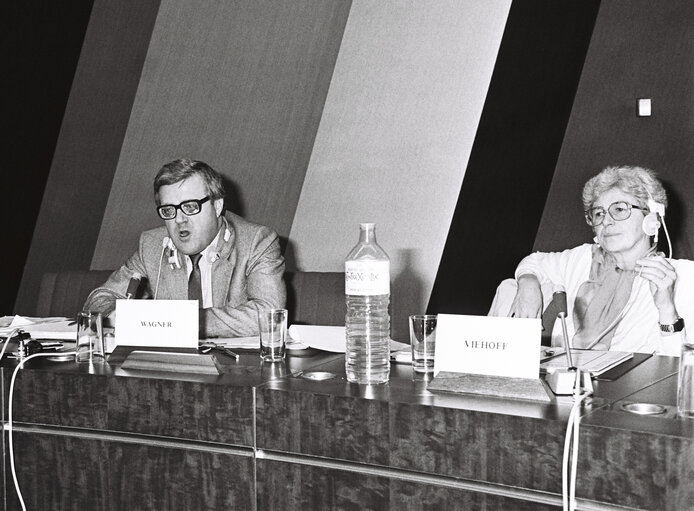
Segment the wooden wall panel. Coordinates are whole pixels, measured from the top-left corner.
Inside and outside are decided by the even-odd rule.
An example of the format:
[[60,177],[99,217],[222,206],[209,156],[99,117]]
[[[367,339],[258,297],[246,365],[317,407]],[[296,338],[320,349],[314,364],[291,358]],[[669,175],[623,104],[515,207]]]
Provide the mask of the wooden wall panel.
[[184,0],[163,0],[156,23],[92,262],[92,269],[114,268],[133,252],[140,232],[161,222],[156,215],[152,195],[152,180],[163,163],[182,157],[203,160],[227,176],[234,186],[226,206],[251,220],[270,226],[286,237],[289,233],[294,213],[351,2],[336,0],[306,0],[287,2],[237,0],[225,2],[191,2]]
[[[673,239],[675,258],[694,258],[694,147],[694,102],[692,98],[694,87],[694,3],[687,0],[660,1],[638,0],[609,0],[602,3],[562,149],[535,244],[534,250],[559,250],[590,241],[593,236],[583,217],[580,195],[585,181],[608,165],[622,164],[646,166],[656,170],[667,185],[671,203],[666,217]],[[652,99],[653,115],[644,119],[636,116],[636,99],[642,97]]]
[[391,258],[393,337],[407,338],[406,315],[423,312],[427,303],[471,149],[511,1],[447,1],[432,3],[407,0],[378,1],[354,1],[290,236],[290,262],[299,269],[315,271],[343,271],[344,258],[358,240],[358,223],[375,221],[378,241]]

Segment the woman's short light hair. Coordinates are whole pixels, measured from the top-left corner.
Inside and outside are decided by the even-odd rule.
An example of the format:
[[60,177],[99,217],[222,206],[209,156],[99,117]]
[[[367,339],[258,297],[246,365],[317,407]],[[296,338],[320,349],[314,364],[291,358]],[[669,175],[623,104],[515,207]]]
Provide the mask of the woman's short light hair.
[[648,199],[651,198],[667,207],[667,194],[661,183],[656,176],[655,172],[646,168],[635,166],[608,166],[598,174],[587,181],[583,188],[582,199],[584,211],[588,211],[601,195],[613,188],[617,188],[635,197],[639,203],[640,207],[647,208]]

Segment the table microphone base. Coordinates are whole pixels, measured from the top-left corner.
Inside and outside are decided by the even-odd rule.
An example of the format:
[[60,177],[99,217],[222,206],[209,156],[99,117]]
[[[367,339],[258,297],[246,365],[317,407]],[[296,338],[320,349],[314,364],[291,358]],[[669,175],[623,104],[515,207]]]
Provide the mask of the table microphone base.
[[593,390],[590,373],[573,368],[571,369],[559,369],[547,374],[545,380],[552,391],[555,395],[573,395],[575,387],[578,385],[581,393],[588,392],[592,394]]

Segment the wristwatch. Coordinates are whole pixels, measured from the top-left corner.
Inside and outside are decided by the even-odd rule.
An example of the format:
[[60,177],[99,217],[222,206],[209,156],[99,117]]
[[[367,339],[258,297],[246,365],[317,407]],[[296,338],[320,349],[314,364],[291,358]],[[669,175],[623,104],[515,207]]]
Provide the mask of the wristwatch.
[[683,318],[679,317],[673,324],[666,325],[660,324],[660,331],[667,333],[673,333],[682,331],[684,328],[684,322]]

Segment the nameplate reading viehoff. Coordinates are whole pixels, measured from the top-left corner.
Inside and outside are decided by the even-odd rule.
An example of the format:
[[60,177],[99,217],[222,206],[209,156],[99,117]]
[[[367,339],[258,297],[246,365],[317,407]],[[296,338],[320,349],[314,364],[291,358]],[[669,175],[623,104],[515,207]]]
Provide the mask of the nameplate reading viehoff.
[[434,375],[440,371],[520,378],[538,378],[539,372],[541,336],[541,319],[533,319],[444,314],[438,314],[436,337],[436,346],[434,366]]
[[171,347],[186,348],[198,348],[198,335],[199,315],[198,302],[194,300],[116,300],[115,345]]

